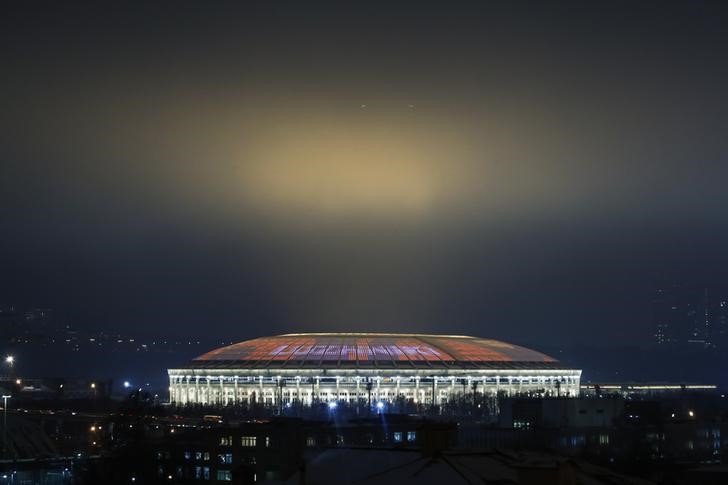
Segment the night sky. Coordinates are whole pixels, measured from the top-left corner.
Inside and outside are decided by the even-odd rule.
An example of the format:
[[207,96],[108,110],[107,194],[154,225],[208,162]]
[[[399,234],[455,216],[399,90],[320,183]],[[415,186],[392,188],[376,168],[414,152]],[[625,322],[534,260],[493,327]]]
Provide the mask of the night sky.
[[385,2],[266,2],[139,2],[147,5],[109,7],[17,2],[0,13],[0,220],[0,303],[51,308],[66,322],[88,328],[242,339],[274,333],[314,331],[391,331],[472,334],[523,343],[648,342],[654,330],[650,312],[651,293],[662,279],[675,279],[728,294],[728,15],[724,2],[622,2],[530,3]]

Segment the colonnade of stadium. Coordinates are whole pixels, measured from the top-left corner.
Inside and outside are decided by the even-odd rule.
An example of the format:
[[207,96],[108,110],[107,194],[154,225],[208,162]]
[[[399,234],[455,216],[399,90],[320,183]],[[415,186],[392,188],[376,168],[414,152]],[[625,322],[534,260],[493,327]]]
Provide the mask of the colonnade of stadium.
[[465,375],[407,375],[403,373],[365,376],[361,375],[295,375],[252,375],[248,372],[229,373],[213,375],[195,375],[195,370],[170,370],[170,401],[179,404],[197,403],[207,405],[261,404],[268,405],[295,403],[310,405],[317,401],[342,401],[350,403],[374,401],[392,402],[398,399],[411,400],[416,403],[439,405],[459,396],[476,394],[489,395],[515,395],[527,393],[557,396],[575,396],[579,394],[580,371],[562,370],[557,372],[541,370],[495,371]]

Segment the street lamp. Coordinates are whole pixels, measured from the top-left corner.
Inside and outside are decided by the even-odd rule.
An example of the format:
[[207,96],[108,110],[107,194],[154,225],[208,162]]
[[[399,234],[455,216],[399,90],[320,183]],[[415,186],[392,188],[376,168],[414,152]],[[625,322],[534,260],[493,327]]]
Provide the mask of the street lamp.
[[3,403],[4,418],[3,423],[3,458],[5,458],[7,447],[7,401],[12,397],[9,395],[2,395]]
[[95,382],[91,382],[90,387],[93,392],[93,406],[95,410],[97,402],[97,386]]
[[9,355],[5,357],[5,363],[12,367],[14,364],[14,356],[10,355]]

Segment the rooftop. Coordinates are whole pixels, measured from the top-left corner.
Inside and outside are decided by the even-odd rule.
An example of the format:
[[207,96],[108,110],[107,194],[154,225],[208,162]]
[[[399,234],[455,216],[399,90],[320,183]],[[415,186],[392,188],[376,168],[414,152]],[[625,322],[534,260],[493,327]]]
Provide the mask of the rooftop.
[[309,333],[282,335],[258,338],[215,349],[194,359],[194,367],[227,367],[231,365],[244,367],[347,366],[402,367],[433,367],[454,366],[471,368],[490,367],[518,368],[531,366],[550,367],[556,364],[556,360],[542,353],[523,347],[496,340],[468,336],[446,335],[379,333]]

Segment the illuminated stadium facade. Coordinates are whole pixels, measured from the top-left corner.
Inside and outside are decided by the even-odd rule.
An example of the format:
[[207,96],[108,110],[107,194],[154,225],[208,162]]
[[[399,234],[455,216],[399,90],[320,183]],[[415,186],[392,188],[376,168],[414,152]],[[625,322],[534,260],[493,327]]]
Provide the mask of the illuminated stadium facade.
[[233,405],[240,404],[282,405],[288,403],[310,404],[335,401],[352,403],[406,400],[419,404],[440,405],[465,394],[504,395],[530,394],[578,396],[581,370],[567,368],[551,357],[526,348],[495,340],[463,336],[367,333],[314,333],[282,335],[255,339],[220,348],[198,357],[184,367],[168,370],[171,402],[177,404]]

